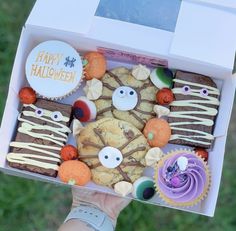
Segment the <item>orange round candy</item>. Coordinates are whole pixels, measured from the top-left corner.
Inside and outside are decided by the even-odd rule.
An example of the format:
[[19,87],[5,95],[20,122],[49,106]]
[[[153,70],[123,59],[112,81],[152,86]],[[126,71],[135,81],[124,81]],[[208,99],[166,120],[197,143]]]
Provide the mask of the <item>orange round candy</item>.
[[36,101],[37,100],[35,91],[31,88],[29,87],[25,87],[21,89],[19,93],[19,96],[21,103],[26,104],[34,104]]
[[84,68],[84,70],[85,78],[88,80],[94,79],[92,78],[101,79],[102,78],[106,71],[106,61],[105,57],[101,54],[97,52],[89,52],[84,55],[84,59],[88,62]]
[[208,152],[203,148],[195,148],[195,151],[197,155],[201,157],[206,161],[208,161]]
[[163,88],[159,90],[156,95],[156,100],[159,105],[169,105],[174,99],[174,95],[172,91],[168,88]]
[[61,150],[60,152],[61,158],[65,161],[76,159],[78,156],[78,152],[77,148],[76,148],[72,145],[65,145]]
[[60,166],[58,172],[58,174],[61,180],[62,181],[69,184],[73,185],[77,185],[82,186],[88,183],[91,179],[91,172],[88,166],[84,163],[80,161],[76,160],[70,160],[63,162]]
[[146,124],[144,128],[143,132],[148,141],[149,145],[152,147],[164,147],[168,142],[170,138],[171,134],[171,129],[168,123],[168,122],[163,119],[155,118],[151,118]]

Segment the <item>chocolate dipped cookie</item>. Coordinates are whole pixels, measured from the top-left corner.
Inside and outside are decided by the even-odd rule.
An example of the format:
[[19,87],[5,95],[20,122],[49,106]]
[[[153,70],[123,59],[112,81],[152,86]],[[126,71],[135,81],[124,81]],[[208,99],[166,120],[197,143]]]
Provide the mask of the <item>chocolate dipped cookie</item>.
[[51,101],[38,98],[35,104],[24,104],[21,112],[18,117],[18,126],[16,136],[14,141],[10,143],[10,152],[7,156],[9,166],[19,169],[41,174],[48,176],[56,177],[60,162],[61,162],[60,153],[61,149],[67,141],[68,135],[71,131],[69,127],[72,108],[70,105],[66,105]]
[[205,76],[198,74],[180,71],[177,71],[174,81],[173,91],[175,100],[170,104],[170,112],[168,116],[168,121],[171,128],[172,134],[169,143],[184,145],[195,146],[205,148],[210,148],[214,139],[213,133],[214,129],[214,124],[216,116],[218,112],[219,100],[220,92],[215,83],[210,77]]

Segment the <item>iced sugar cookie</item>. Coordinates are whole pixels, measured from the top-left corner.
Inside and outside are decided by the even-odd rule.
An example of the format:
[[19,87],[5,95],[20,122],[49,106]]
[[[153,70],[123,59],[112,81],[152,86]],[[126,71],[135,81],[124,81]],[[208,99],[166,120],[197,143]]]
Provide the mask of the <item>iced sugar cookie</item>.
[[34,48],[30,53],[27,59],[25,68],[26,72],[26,77],[30,85],[39,95],[49,99],[58,99],[63,98],[74,92],[79,86],[82,78],[82,71],[83,73],[82,62],[80,56],[76,50],[68,44],[60,41],[52,40],[41,43]]

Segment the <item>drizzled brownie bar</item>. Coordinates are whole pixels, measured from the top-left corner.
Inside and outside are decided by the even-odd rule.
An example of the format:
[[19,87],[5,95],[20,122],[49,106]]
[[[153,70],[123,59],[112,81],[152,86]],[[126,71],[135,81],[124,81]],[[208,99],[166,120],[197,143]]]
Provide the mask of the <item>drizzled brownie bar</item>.
[[70,105],[66,105],[51,101],[42,99],[38,99],[36,104],[24,105],[22,111],[18,117],[18,126],[15,141],[11,142],[10,146],[11,146],[10,152],[7,156],[8,163],[11,167],[45,175],[56,177],[58,168],[61,161],[60,156],[60,149],[66,142],[70,131],[69,127],[72,108]]
[[198,74],[180,71],[177,71],[174,81],[174,85],[172,90],[176,99],[170,105],[170,113],[168,119],[172,132],[170,143],[194,146],[206,148],[210,148],[213,141],[214,140],[213,133],[215,119],[218,112],[219,100],[220,93],[216,85],[211,78]]

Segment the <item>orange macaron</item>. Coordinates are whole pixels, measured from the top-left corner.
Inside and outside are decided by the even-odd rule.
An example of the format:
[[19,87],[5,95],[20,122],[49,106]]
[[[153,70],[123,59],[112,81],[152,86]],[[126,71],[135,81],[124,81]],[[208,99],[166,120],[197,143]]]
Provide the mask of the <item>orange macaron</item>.
[[168,123],[168,122],[163,119],[157,118],[151,118],[146,124],[144,128],[143,133],[147,139],[150,146],[153,147],[164,147],[168,142],[170,138],[171,134],[171,129]]
[[94,78],[99,79],[101,79],[105,73],[106,71],[106,60],[104,56],[98,52],[89,52],[84,55],[84,60],[88,61],[84,68],[84,73],[86,80],[90,80]]
[[91,179],[91,172],[88,166],[84,163],[80,161],[76,160],[67,160],[69,161],[64,161],[60,166],[58,172],[58,174],[61,180],[62,181],[69,184],[73,185],[77,185],[82,186],[88,183]]

